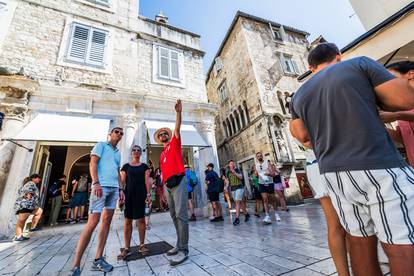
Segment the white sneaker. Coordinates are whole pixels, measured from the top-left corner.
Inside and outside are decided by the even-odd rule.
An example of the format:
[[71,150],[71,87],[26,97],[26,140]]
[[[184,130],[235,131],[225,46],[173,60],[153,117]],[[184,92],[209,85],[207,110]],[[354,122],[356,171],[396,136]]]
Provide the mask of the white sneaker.
[[264,219],[263,218],[263,223],[267,224],[271,224],[272,223],[269,215],[266,215]]
[[275,212],[275,217],[276,221],[281,221],[281,217],[276,213]]

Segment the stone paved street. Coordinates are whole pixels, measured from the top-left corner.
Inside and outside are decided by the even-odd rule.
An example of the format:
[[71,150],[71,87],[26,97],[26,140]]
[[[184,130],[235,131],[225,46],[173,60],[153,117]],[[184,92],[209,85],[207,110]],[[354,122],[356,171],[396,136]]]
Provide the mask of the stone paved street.
[[[287,275],[291,276],[314,275],[336,275],[335,269],[326,243],[326,226],[321,208],[316,202],[293,207],[289,213],[283,212],[282,217],[283,221],[269,225],[262,225],[258,219],[252,216],[252,220],[248,223],[242,222],[237,228],[231,224],[229,215],[224,222],[211,224],[207,219],[197,221],[190,224],[190,259],[183,264],[174,268],[170,267],[166,258],[162,255],[152,256],[136,261],[126,262],[117,262],[116,258],[123,238],[122,225],[122,216],[117,213],[109,236],[105,254],[108,261],[114,265],[116,269],[108,275],[205,275]],[[48,229],[32,234],[29,241],[20,243],[4,242],[0,243],[0,275],[66,275],[71,268],[73,254],[82,225],[66,225],[52,229]],[[166,241],[173,245],[175,240],[175,233],[168,213],[152,215],[152,227],[147,236],[148,242]],[[83,275],[96,275],[101,273],[90,271],[90,265],[94,256],[97,239],[95,235],[85,254],[82,263]],[[134,242],[138,239],[136,230],[133,235]]]

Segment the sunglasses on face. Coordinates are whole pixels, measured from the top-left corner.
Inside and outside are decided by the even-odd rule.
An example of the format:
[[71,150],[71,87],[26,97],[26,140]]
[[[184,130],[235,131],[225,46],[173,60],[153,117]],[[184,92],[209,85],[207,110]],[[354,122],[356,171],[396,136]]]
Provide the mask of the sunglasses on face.
[[142,149],[137,148],[135,148],[131,150],[133,151],[131,152],[142,152]]
[[168,132],[161,132],[163,133],[159,133],[158,137],[163,136],[168,136]]
[[118,134],[122,136],[124,135],[124,132],[123,132],[119,130],[114,130],[113,132],[116,134]]

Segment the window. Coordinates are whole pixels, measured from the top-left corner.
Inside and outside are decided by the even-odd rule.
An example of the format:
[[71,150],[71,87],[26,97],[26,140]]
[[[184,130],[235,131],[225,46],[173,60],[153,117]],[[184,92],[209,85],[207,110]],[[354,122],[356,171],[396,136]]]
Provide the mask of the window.
[[179,55],[177,51],[162,47],[158,47],[158,74],[159,78],[165,79],[169,80],[180,81]]
[[110,6],[110,0],[87,0],[87,1],[92,3],[106,6]]
[[70,61],[101,67],[105,67],[105,51],[107,47],[108,32],[103,30],[97,29],[89,26],[83,25],[77,23],[73,23],[69,42],[69,46],[66,55],[66,59]]
[[292,74],[297,74],[297,75],[301,74],[301,73],[297,64],[292,58],[291,56],[286,56],[288,55],[281,54],[280,57],[283,69],[285,73]]
[[279,28],[272,28],[274,39],[279,41],[283,41],[281,31]]
[[219,98],[222,102],[227,99],[227,89],[225,81],[224,80],[220,86],[219,85],[218,92]]

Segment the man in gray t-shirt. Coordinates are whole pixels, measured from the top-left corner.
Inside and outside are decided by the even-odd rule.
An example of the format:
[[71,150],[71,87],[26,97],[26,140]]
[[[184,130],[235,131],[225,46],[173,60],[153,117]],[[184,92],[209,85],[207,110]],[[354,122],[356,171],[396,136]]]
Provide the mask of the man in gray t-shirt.
[[357,260],[374,252],[376,243],[375,234],[380,239],[390,260],[392,274],[400,275],[414,271],[414,262],[403,262],[401,256],[414,260],[414,193],[414,174],[412,168],[408,166],[396,149],[378,115],[378,109],[389,110],[407,110],[414,107],[414,91],[406,81],[394,77],[381,65],[368,57],[359,57],[341,62],[339,50],[336,54],[331,51],[335,44],[325,43],[316,47],[309,55],[309,64],[314,74],[297,92],[293,98],[291,105],[292,120],[290,126],[293,136],[305,145],[312,146],[318,159],[322,176],[326,181],[333,204],[340,218],[342,226],[350,234],[351,256],[354,260],[353,267],[356,274],[363,269],[363,274],[375,275],[379,270],[378,263],[363,264]]

